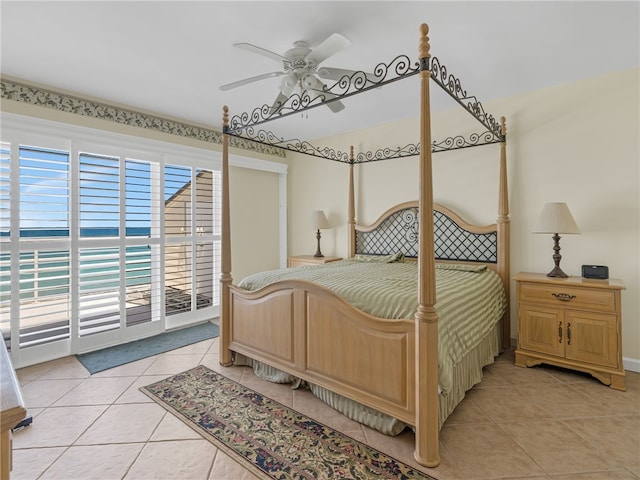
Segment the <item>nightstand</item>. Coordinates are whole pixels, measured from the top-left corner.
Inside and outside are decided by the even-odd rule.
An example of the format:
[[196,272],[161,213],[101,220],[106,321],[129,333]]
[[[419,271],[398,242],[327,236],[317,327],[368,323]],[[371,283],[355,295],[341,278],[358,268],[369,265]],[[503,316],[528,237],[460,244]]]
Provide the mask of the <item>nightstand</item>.
[[515,275],[518,323],[518,333],[515,365],[526,367],[543,363],[577,370],[588,373],[612,388],[625,391],[625,374],[622,362],[621,337],[621,292],[625,287],[619,279],[593,280],[579,277],[551,278],[543,274],[519,273]]
[[315,257],[312,255],[301,255],[297,256],[288,256],[288,267],[296,267],[306,265],[316,265],[328,263],[341,260],[343,259],[340,257]]

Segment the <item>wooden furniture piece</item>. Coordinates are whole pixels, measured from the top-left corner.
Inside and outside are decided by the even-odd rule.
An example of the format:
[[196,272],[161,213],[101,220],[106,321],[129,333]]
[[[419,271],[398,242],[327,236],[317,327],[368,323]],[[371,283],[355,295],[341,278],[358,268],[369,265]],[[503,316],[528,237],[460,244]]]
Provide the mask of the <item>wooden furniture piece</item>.
[[12,434],[11,430],[25,418],[27,412],[22,399],[18,381],[3,340],[2,343],[0,355],[0,380],[1,384],[0,393],[1,404],[0,409],[0,480],[9,480],[12,467]]
[[312,255],[301,255],[297,256],[288,256],[288,267],[295,267],[309,265],[316,265],[328,263],[336,261],[342,260],[342,257],[315,257]]
[[[406,202],[388,210],[371,226],[356,226],[356,255],[349,262],[338,262],[301,269],[283,269],[250,275],[231,288],[232,308],[240,308],[233,321],[235,362],[242,365],[249,364],[260,378],[277,382],[297,382],[296,375],[286,373],[296,361],[290,346],[298,328],[305,330],[307,354],[299,362],[309,370],[323,375],[330,369],[323,363],[348,364],[354,375],[340,379],[347,385],[358,390],[377,380],[390,398],[402,398],[409,383],[396,363],[405,354],[389,343],[385,348],[377,348],[374,362],[359,349],[352,356],[350,345],[363,343],[373,345],[390,333],[382,327],[391,320],[407,320],[407,337],[411,339],[416,305],[415,284],[419,274],[416,267],[418,202]],[[464,393],[481,380],[483,367],[493,362],[499,351],[503,315],[506,311],[507,300],[503,280],[495,273],[497,256],[496,225],[472,226],[441,205],[435,205],[433,214],[435,230],[442,233],[435,238],[434,245],[439,260],[436,266],[438,295],[439,333],[439,382],[442,392],[439,398],[439,425],[443,423],[464,397]],[[323,401],[351,418],[384,433],[396,434],[408,425],[395,415],[370,414],[360,401],[336,397],[335,393],[310,382],[311,391]],[[330,318],[312,317],[307,305],[309,281],[328,290],[334,299],[336,295],[353,307],[357,305],[363,318],[377,317],[379,323],[371,326],[354,323],[352,337],[348,336],[351,318],[335,312]],[[279,284],[298,285],[303,294],[296,296],[272,317],[265,311],[254,313],[253,309],[286,297],[287,292],[278,288],[272,298],[266,288]],[[265,339],[257,351],[255,328],[264,329],[259,337]],[[452,254],[464,252],[466,261],[452,259]],[[268,363],[255,360],[270,354]],[[386,265],[392,268],[377,269],[375,265]],[[338,379],[331,369],[333,380]]]
[[621,340],[621,291],[625,288],[621,280],[592,280],[574,276],[566,278],[550,278],[543,274],[531,273],[520,273],[515,276],[518,317],[518,332],[515,365],[526,367],[544,363],[586,372],[612,388],[625,391],[625,374],[622,361]]
[[[493,261],[509,296],[509,217],[506,166],[506,124],[503,116],[498,123],[435,57],[431,57],[427,24],[421,24],[417,62],[402,54],[387,64],[379,64],[369,72],[357,72],[342,77],[333,85],[326,85],[323,90],[305,91],[230,118],[228,106],[223,107],[221,253],[220,364],[232,365],[235,351],[281,369],[291,374],[405,421],[415,427],[415,458],[421,464],[431,467],[439,465],[438,318],[436,309],[435,260],[433,212],[432,153],[490,144],[500,144],[500,168],[498,214],[496,229],[497,259]],[[419,249],[417,260],[420,272],[417,291],[418,305],[414,319],[377,319],[358,310],[324,288],[307,282],[293,281],[279,282],[256,292],[248,292],[232,285],[229,192],[229,149],[231,137],[240,142],[255,141],[349,165],[349,203],[347,215],[350,256],[354,253],[356,232],[353,172],[354,164],[419,155],[419,192],[418,199]],[[399,147],[390,139],[394,146],[354,155],[352,146],[350,155],[327,147],[316,147],[307,141],[293,140],[289,134],[280,136],[264,130],[263,124],[371,90],[378,90],[385,85],[414,76],[419,76],[419,108],[420,144]],[[487,130],[479,133],[451,136],[439,142],[431,140],[430,85],[432,80]],[[331,351],[336,336],[355,339],[342,362],[331,362]],[[377,360],[382,349],[394,360],[393,365],[384,365],[384,372],[393,372],[382,379],[376,368],[382,367]],[[372,359],[368,371],[355,372],[349,359]],[[510,338],[508,312],[502,321],[504,342]],[[345,124],[345,128],[354,129],[354,124]],[[332,335],[324,334],[328,325]],[[316,357],[320,363],[308,362]]]

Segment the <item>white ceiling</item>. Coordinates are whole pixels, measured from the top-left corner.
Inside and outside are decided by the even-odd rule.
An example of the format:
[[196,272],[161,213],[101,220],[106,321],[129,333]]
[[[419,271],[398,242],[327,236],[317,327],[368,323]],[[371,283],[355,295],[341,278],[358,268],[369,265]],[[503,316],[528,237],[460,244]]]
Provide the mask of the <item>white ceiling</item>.
[[[1,1],[1,73],[185,121],[220,128],[222,105],[229,104],[232,115],[274,102],[281,79],[275,77],[222,93],[219,86],[239,79],[282,69],[274,60],[232,47],[233,43],[248,42],[280,54],[292,47],[294,41],[303,40],[314,46],[336,31],[350,39],[353,44],[322,64],[328,66],[370,71],[380,62],[387,63],[401,53],[417,58],[419,24],[424,22],[430,25],[431,52],[461,81],[464,88],[483,102],[640,65],[640,3],[636,1],[621,2],[519,2],[415,2],[335,2],[321,1],[267,2],[175,1],[109,2]],[[324,108],[309,113],[316,117],[314,135],[318,137],[417,115],[415,88],[395,87],[392,95],[376,94],[335,114]]]

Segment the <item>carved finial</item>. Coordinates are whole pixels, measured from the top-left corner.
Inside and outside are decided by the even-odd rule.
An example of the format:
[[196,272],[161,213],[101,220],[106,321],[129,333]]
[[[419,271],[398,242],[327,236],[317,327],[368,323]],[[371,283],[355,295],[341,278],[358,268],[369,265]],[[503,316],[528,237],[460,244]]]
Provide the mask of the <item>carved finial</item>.
[[429,28],[427,24],[423,23],[420,27],[420,33],[421,35],[419,47],[419,58],[425,58],[430,57],[430,47],[428,34]]
[[350,161],[353,163],[355,157],[354,156],[354,145],[350,146]]
[[226,127],[228,126],[229,119],[228,114],[229,110],[228,106],[224,105],[223,108],[223,126]]
[[501,130],[501,134],[504,135],[506,135],[507,131],[506,123],[506,119],[503,115],[502,117],[500,117]]

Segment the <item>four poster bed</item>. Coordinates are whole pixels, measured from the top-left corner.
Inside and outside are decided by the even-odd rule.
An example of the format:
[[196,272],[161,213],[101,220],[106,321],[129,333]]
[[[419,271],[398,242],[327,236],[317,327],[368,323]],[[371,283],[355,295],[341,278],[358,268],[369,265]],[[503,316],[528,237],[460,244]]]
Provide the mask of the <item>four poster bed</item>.
[[[509,345],[509,218],[506,166],[506,129],[503,117],[499,125],[444,67],[429,53],[428,26],[420,26],[419,61],[412,64],[407,56],[399,56],[389,64],[378,64],[373,74],[358,72],[319,92],[303,92],[276,106],[266,106],[230,119],[225,105],[223,123],[221,305],[220,364],[230,366],[241,357],[270,376],[283,376],[307,381],[316,395],[349,416],[368,424],[377,416],[415,428],[415,459],[421,464],[432,467],[439,464],[438,428],[468,390],[480,380],[482,366],[492,362],[502,344]],[[341,262],[256,274],[233,286],[231,274],[228,137],[235,136],[347,164],[349,168],[348,224],[349,228],[349,258]],[[420,75],[420,144],[355,154],[352,146],[349,154],[299,141],[287,141],[258,128],[260,124],[415,75]],[[433,202],[431,156],[435,152],[488,144],[500,144],[500,173],[497,223],[483,227],[471,226],[450,210]],[[355,225],[354,164],[420,155],[420,188],[418,201],[401,204],[388,210],[374,224],[365,227]],[[440,143],[431,140],[429,86],[431,78],[487,129],[484,133],[450,137]],[[395,296],[404,297],[405,303],[396,304]],[[471,283],[470,291],[461,289],[464,283]],[[364,281],[365,277],[379,282],[371,284]],[[357,277],[342,277],[349,272]]]

